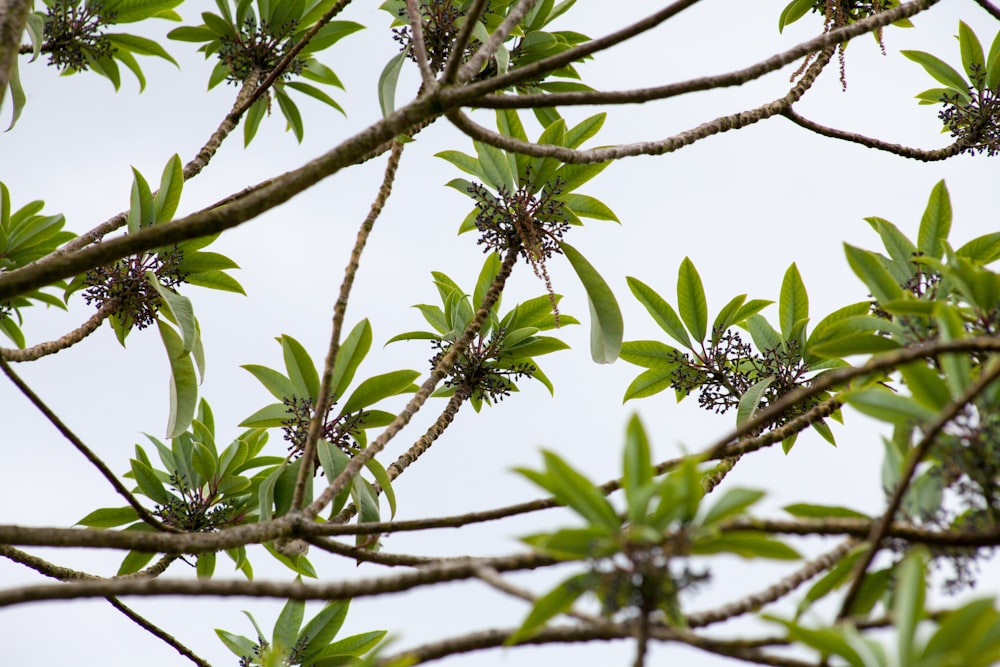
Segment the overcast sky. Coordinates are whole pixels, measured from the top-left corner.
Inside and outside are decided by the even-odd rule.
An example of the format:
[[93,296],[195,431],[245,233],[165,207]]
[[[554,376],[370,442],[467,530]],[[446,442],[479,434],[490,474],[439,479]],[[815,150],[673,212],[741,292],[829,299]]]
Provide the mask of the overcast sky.
[[[634,158],[612,166],[581,190],[609,204],[623,224],[589,221],[568,238],[607,278],[625,312],[626,340],[666,338],[628,292],[624,276],[637,276],[673,301],[677,267],[686,255],[702,272],[712,316],[736,293],[776,300],[783,273],[794,260],[808,288],[813,322],[840,306],[867,298],[843,257],[842,242],[878,250],[878,238],[862,218],[877,215],[891,220],[913,238],[932,185],[946,178],[954,209],[953,244],[996,230],[997,163],[967,156],[927,165],[809,134],[780,117],[715,137],[666,156]],[[732,427],[734,418],[699,412],[694,400],[676,406],[670,392],[622,406],[622,394],[640,369],[622,362],[600,367],[589,360],[586,299],[567,263],[555,260],[548,266],[563,309],[586,323],[557,332],[573,349],[540,359],[557,390],[553,399],[537,382],[477,416],[466,406],[442,440],[395,484],[402,518],[437,516],[505,505],[542,495],[510,470],[514,465],[539,466],[541,447],[554,449],[599,483],[619,475],[623,425],[636,410],[648,426],[657,461],[703,447]],[[20,62],[29,104],[15,129],[0,137],[0,174],[17,208],[34,199],[45,199],[47,213],[64,212],[71,230],[81,233],[127,207],[132,165],[154,182],[172,153],[190,160],[230,107],[235,87],[204,91],[211,66],[188,43],[167,44],[182,69],[143,58],[149,86],[141,95],[127,72],[120,93],[94,74],[61,78],[42,62]],[[342,172],[261,217],[222,236],[211,248],[235,259],[249,298],[189,287],[207,351],[208,375],[201,389],[215,411],[218,442],[226,444],[240,431],[236,424],[272,399],[240,364],[283,367],[275,335],[292,334],[319,360],[325,352],[333,303],[353,239],[381,180],[384,158]],[[419,341],[380,346],[397,333],[424,327],[413,304],[437,301],[429,272],[442,271],[472,289],[484,256],[472,235],[455,236],[470,202],[443,184],[461,174],[433,154],[450,148],[472,153],[470,141],[441,120],[406,147],[392,197],[369,242],[347,314],[347,326],[369,317],[376,340],[358,378],[407,367],[426,372],[431,351]],[[887,30],[884,57],[872,37],[857,39],[847,51],[847,91],[843,93],[833,64],[796,108],[822,123],[925,149],[945,146],[935,107],[918,107],[913,95],[936,84],[899,49],[927,50],[958,65],[957,20],[969,22],[988,49],[997,25],[973,3],[951,0],[916,18],[917,30]],[[107,325],[79,346],[16,369],[112,469],[123,474],[143,431],[162,437],[168,411],[167,366],[159,337],[151,330],[133,333],[123,351]],[[377,3],[358,0],[342,16],[368,26],[322,55],[347,86],[335,95],[348,118],[310,100],[301,101],[306,141],[298,146],[278,114],[264,120],[254,144],[244,150],[239,129],[202,174],[186,185],[178,215],[194,211],[246,186],[299,166],[379,118],[375,80],[397,48]],[[822,28],[814,15],[777,34],[782,0],[742,3],[706,0],[655,31],[597,56],[581,68],[585,81],[599,90],[644,87],[742,68],[812,36]],[[0,523],[69,527],[94,508],[122,504],[107,484],[8,384],[0,384],[4,481],[0,488]],[[875,513],[883,507],[879,478],[882,428],[850,413],[836,449],[807,433],[787,457],[777,447],[743,459],[725,483],[769,490],[760,513],[776,517],[789,502],[837,503]],[[6,665],[175,665],[186,661],[102,602],[37,603],[0,611]],[[355,602],[344,633],[387,628],[398,636],[397,649],[470,630],[517,625],[528,608],[474,582]],[[611,110],[595,145],[662,138],[721,115],[754,107],[784,94],[794,65],[743,87]],[[217,666],[237,662],[212,633],[214,627],[252,636],[243,608],[270,629],[281,601],[146,599],[129,602]],[[498,555],[518,550],[517,537],[570,519],[554,511],[455,532],[392,536],[383,541],[387,551],[435,555]],[[496,651],[449,659],[448,665],[626,664],[635,649],[629,643]],[[722,558],[712,569],[717,583],[689,602],[691,610],[709,608],[771,584],[789,568]],[[580,1],[558,26],[596,37],[636,20],[661,3]],[[28,344],[58,337],[84,320],[91,311],[77,299],[69,313],[28,309]],[[43,558],[99,574],[113,574],[121,558],[115,553],[38,551]],[[313,561],[324,580],[376,575],[377,566],[359,567],[313,551]],[[444,404],[434,400],[381,457],[386,464],[418,437]],[[503,299],[507,305],[544,293],[544,286],[521,265]],[[695,666],[733,663],[668,645],[653,654]],[[0,560],[0,580],[8,587],[40,580],[24,567]],[[261,553],[253,560],[258,577],[288,579],[290,573]],[[542,593],[552,577],[517,576],[516,580]],[[183,12],[190,24],[209,3],[189,2]],[[411,70],[400,83],[400,101],[418,85]],[[996,571],[982,578],[982,593],[997,592]],[[597,111],[573,108],[564,115],[578,120]],[[271,454],[285,449],[279,433],[272,435]],[[191,576],[181,562],[168,575]],[[216,576],[232,576],[222,557]],[[159,36],[175,26],[164,23],[153,28]],[[823,545],[805,542],[809,554]]]

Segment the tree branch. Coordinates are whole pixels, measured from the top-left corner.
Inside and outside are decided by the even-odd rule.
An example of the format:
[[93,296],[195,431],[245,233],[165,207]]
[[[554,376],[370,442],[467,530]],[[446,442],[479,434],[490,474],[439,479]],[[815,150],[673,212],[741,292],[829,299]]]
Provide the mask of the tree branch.
[[465,18],[452,46],[452,49],[445,67],[442,82],[446,85],[454,83],[462,58],[471,39],[474,27],[482,15],[487,5],[487,0],[473,0],[472,4],[465,13]]
[[136,612],[113,596],[108,596],[107,600],[114,608],[141,627],[175,649],[181,655],[200,667],[211,667],[211,664],[200,657],[174,637]]
[[506,151],[536,157],[554,158],[565,163],[576,164],[595,163],[642,155],[660,155],[676,151],[686,146],[716,134],[745,127],[784,112],[806,92],[833,54],[833,49],[826,49],[816,60],[787,94],[783,97],[753,109],[714,119],[679,134],[656,141],[647,141],[587,150],[578,150],[550,144],[535,144],[499,134],[477,124],[457,108],[445,114],[455,126],[473,139],[502,149]]
[[976,4],[978,5],[990,14],[996,19],[1000,20],[1000,7],[998,7],[991,2],[987,0],[975,0]]
[[824,126],[807,119],[789,108],[782,114],[797,125],[823,136],[859,144],[866,147],[880,150],[904,157],[926,162],[939,161],[958,155],[966,148],[967,143],[960,139],[948,146],[940,149],[926,150],[891,143],[862,135]]
[[296,511],[302,507],[307,477],[312,472],[316,446],[333,399],[331,386],[333,370],[340,347],[340,342],[347,305],[360,262],[360,258],[374,224],[390,195],[404,146],[402,142],[394,141],[379,190],[366,218],[359,229],[334,308],[332,330],[319,391],[319,396],[303,448],[303,462],[296,480],[291,508]]
[[806,55],[833,47],[901,19],[911,17],[936,4],[940,0],[917,0],[825,33],[749,67],[725,74],[703,77],[658,87],[627,91],[584,91],[568,93],[549,93],[538,95],[491,95],[487,83],[499,88],[507,88],[538,78],[542,75],[650,30],[698,1],[686,0],[677,2],[629,27],[600,39],[590,41],[556,55],[541,60],[485,82],[477,82],[461,88],[453,88],[441,91],[442,102],[449,105],[454,102],[464,105],[486,108],[531,108],[543,106],[640,103],[700,91],[743,84],[785,66]]
[[53,341],[48,341],[23,349],[0,348],[0,359],[11,362],[22,362],[33,361],[68,348],[78,343],[98,329],[103,322],[114,312],[118,305],[118,299],[111,299],[103,304],[89,319],[76,329]]

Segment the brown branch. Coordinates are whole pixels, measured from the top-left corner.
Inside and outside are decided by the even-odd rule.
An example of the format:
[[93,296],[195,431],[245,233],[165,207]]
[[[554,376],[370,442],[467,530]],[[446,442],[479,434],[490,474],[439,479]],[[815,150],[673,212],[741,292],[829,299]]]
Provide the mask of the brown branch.
[[421,76],[423,89],[428,90],[435,88],[436,83],[434,74],[431,70],[424,38],[423,22],[415,0],[405,0],[405,5],[410,25],[412,40],[412,48]]
[[430,375],[403,409],[376,439],[369,443],[367,447],[353,457],[342,472],[333,479],[316,500],[304,510],[305,517],[312,518],[336,496],[348,486],[367,461],[379,453],[386,445],[410,420],[420,408],[471,342],[480,329],[500,295],[518,257],[519,247],[515,246],[508,250],[497,275],[487,291],[479,308],[461,335],[438,361]]
[[464,21],[452,45],[452,49],[445,67],[442,81],[445,85],[454,83],[457,72],[463,56],[472,36],[474,28],[487,6],[487,0],[473,0],[472,4],[465,13]]
[[517,26],[518,22],[522,19],[538,0],[518,0],[516,4],[510,8],[506,16],[489,37],[487,43],[481,45],[468,61],[459,68],[456,78],[459,83],[464,83],[474,78],[480,71]]
[[103,304],[89,319],[76,329],[53,341],[47,341],[28,348],[20,349],[0,348],[0,359],[11,362],[22,362],[33,361],[45,356],[53,354],[77,344],[99,328],[102,323],[114,312],[118,305],[118,299],[111,299]]
[[311,536],[304,539],[309,543],[327,552],[351,558],[359,562],[369,562],[389,566],[407,566],[416,567],[444,561],[448,559],[389,553],[362,547],[352,547],[331,539],[319,536]]
[[333,321],[330,341],[322,375],[318,399],[303,448],[303,462],[296,480],[291,507],[295,510],[302,508],[307,478],[312,472],[316,446],[323,428],[325,417],[334,399],[331,388],[332,374],[340,347],[340,342],[346,310],[351,290],[359,267],[361,255],[374,224],[390,195],[404,146],[402,142],[395,140],[386,167],[381,185],[366,217],[359,229],[341,285],[339,295],[334,307]]
[[745,597],[716,609],[690,614],[686,618],[689,627],[696,628],[728,620],[741,615],[757,611],[764,606],[784,597],[806,582],[822,572],[831,568],[845,556],[857,543],[854,538],[846,540],[832,550],[808,562],[795,572],[762,591]]
[[435,101],[424,95],[386,118],[344,141],[332,150],[296,169],[282,175],[226,206],[189,215],[173,221],[153,226],[66,254],[49,256],[22,268],[0,274],[0,302],[64,278],[69,278],[96,266],[108,264],[124,257],[155,248],[209,235],[239,226],[289,199],[343,168],[366,158],[399,135],[407,133],[438,114]]
[[806,92],[834,53],[831,48],[824,51],[785,96],[750,110],[716,118],[676,135],[655,141],[646,141],[586,150],[578,150],[550,144],[535,144],[499,134],[477,124],[458,109],[447,111],[446,116],[460,130],[475,140],[512,152],[537,157],[555,158],[565,163],[578,164],[603,162],[641,155],[660,155],[676,151],[686,146],[714,135],[728,131],[743,128],[784,112]]
[[[223,142],[237,125],[243,111],[236,112],[252,95],[257,87],[259,72],[254,71],[245,81],[237,95],[233,107],[196,155],[183,168],[183,176],[185,181],[199,174],[209,162]],[[85,233],[71,240],[45,258],[62,256],[84,248],[124,225],[127,221],[128,211],[119,213]],[[38,264],[40,260],[26,266]]]
[[18,389],[80,453],[105,477],[118,494],[122,496],[135,511],[140,519],[157,530],[161,531],[176,532],[176,529],[165,525],[150,514],[128,490],[102,460],[72,431],[10,367],[5,359],[0,354],[0,369]]
[[876,556],[882,541],[886,536],[919,464],[929,452],[937,437],[943,430],[959,413],[963,408],[985,390],[1000,374],[1000,360],[994,358],[978,379],[967,387],[958,397],[944,408],[938,416],[923,429],[923,436],[910,453],[905,467],[883,515],[874,523],[866,540],[870,546],[859,560],[854,570],[854,576],[838,614],[838,620],[848,617],[855,600],[860,590],[864,575]]
[[967,148],[967,142],[961,139],[944,148],[931,150],[924,150],[891,143],[862,135],[824,126],[805,118],[790,108],[782,114],[797,125],[823,136],[859,144],[866,147],[880,150],[911,159],[927,162],[944,160],[959,154]]
[[547,73],[626,40],[655,27],[696,2],[698,0],[677,2],[637,23],[613,34],[586,43],[484,82],[477,82],[461,88],[452,88],[441,92],[441,99],[448,107],[454,102],[464,105],[486,108],[530,108],[542,106],[640,103],[698,91],[743,84],[787,65],[806,55],[833,47],[901,19],[910,17],[927,9],[940,0],[917,0],[828,32],[801,43],[790,49],[746,68],[721,75],[709,76],[653,88],[618,92],[584,91],[568,93],[548,93],[541,95],[490,95],[490,87],[507,88],[539,78]]
[[1000,20],[1000,8],[995,5],[987,0],[974,0],[976,3],[978,5],[990,14],[996,19]]

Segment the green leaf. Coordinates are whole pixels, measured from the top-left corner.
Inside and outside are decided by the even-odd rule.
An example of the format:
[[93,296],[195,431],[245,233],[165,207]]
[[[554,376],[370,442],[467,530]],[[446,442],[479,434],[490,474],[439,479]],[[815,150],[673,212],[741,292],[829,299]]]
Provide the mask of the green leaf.
[[653,473],[649,443],[645,430],[638,415],[633,414],[629,421],[626,432],[626,439],[623,458],[623,485],[628,503],[628,510],[629,520],[634,523],[639,522],[646,516],[648,506],[649,496],[641,491],[652,483]]
[[317,401],[319,392],[319,378],[314,363],[302,345],[295,339],[287,335],[283,335],[277,339],[282,346],[284,360],[289,378],[296,389],[296,395]]
[[289,379],[275,370],[260,365],[248,364],[240,366],[255,376],[273,396],[280,401],[296,396],[295,388]]
[[901,50],[900,53],[909,59],[921,65],[929,75],[949,88],[961,93],[965,100],[968,101],[968,84],[960,74],[949,65],[935,56],[926,52],[910,50]]
[[534,634],[548,621],[557,615],[571,608],[578,598],[586,592],[592,583],[593,575],[589,573],[575,574],[558,584],[552,591],[537,599],[532,609],[518,630],[506,640],[505,645],[514,645],[529,638]]
[[813,9],[814,4],[813,0],[792,0],[783,10],[779,17],[779,33],[783,31],[783,28],[797,21],[808,12]]
[[587,292],[591,315],[591,351],[593,360],[598,363],[611,363],[615,361],[621,349],[624,325],[620,309],[612,291],[594,267],[574,248],[563,241],[560,246]]
[[689,332],[700,342],[705,340],[707,329],[707,306],[704,290],[701,279],[694,265],[686,256],[679,268],[677,286],[678,308],[681,317],[686,325]]
[[737,413],[737,427],[740,427],[752,418],[756,412],[762,398],[767,389],[775,379],[775,376],[770,376],[757,382],[749,388],[746,391],[740,398]]
[[406,392],[410,387],[412,383],[421,373],[410,370],[399,370],[371,377],[362,382],[348,398],[341,408],[341,414],[346,414],[371,405],[385,398]]
[[782,509],[793,516],[807,518],[845,518],[870,519],[868,515],[845,507],[821,505],[802,503],[798,503],[785,506]]
[[808,296],[800,274],[795,263],[792,263],[786,272],[781,287],[779,303],[779,318],[782,336],[786,340],[790,340],[793,329],[797,323],[808,318]]
[[238,426],[250,428],[270,428],[283,426],[291,416],[286,405],[275,403],[267,406],[257,411],[249,417],[242,421]]
[[331,390],[334,400],[338,400],[353,379],[356,371],[370,349],[372,340],[372,329],[368,319],[364,319],[355,326],[344,340],[339,349],[332,373]]
[[626,390],[622,403],[635,398],[642,398],[657,394],[672,385],[675,367],[666,368],[656,367],[645,371],[635,378]]
[[917,625],[924,615],[925,593],[925,571],[921,549],[909,553],[897,569],[896,587],[894,592],[893,617],[897,632],[899,664],[906,665],[913,663],[913,651],[916,640],[915,636]]
[[[265,96],[261,96],[251,105],[246,114],[244,121],[244,147],[248,146],[256,134],[260,124],[267,110],[267,103]],[[222,77],[218,80],[224,79],[228,71],[224,66],[221,70]],[[210,88],[213,87],[210,82]],[[220,71],[217,67],[216,71]]]
[[924,360],[918,360],[900,367],[900,371],[904,380],[914,399],[930,409],[940,411],[951,401],[951,395],[948,385],[942,380],[937,371],[930,368]]
[[923,254],[936,259],[940,259],[944,252],[944,243],[949,235],[952,219],[952,211],[949,194],[944,180],[940,180],[933,188],[919,227],[917,247]]
[[180,329],[184,353],[191,353],[198,338],[198,331],[197,324],[190,299],[179,294],[170,289],[163,286],[154,272],[147,270],[146,277],[148,281],[154,288],[160,297],[169,317]]
[[[384,631],[372,631],[349,636],[332,643],[316,656],[316,667],[332,667],[336,664],[353,665],[358,663],[349,659],[350,656],[360,656],[375,647],[385,636],[388,632]],[[337,663],[331,662],[326,662],[325,659],[332,657],[347,658],[342,662]]]
[[170,410],[167,426],[167,438],[174,438],[186,431],[192,422],[197,405],[197,375],[191,354],[187,351],[181,338],[170,326],[161,320],[157,320],[159,331],[167,353],[171,368],[170,395]]
[[273,643],[283,651],[290,651],[295,645],[304,616],[305,601],[289,599],[280,612],[273,629]]
[[937,413],[925,407],[913,399],[895,394],[886,389],[879,388],[848,392],[842,395],[842,400],[861,412],[881,420],[896,424],[906,424],[912,422],[923,422],[934,418]]
[[701,523],[706,526],[718,523],[724,519],[743,513],[745,509],[756,503],[766,494],[762,491],[739,488],[730,488],[724,494],[711,508],[706,514]]
[[[855,247],[845,243],[845,252],[849,264],[854,272],[864,283],[878,302],[884,302],[902,298],[902,290],[898,283],[884,266],[875,253]],[[923,238],[923,224],[921,230],[921,238]]]
[[298,142],[301,143],[304,136],[304,129],[301,115],[296,104],[281,88],[275,86],[274,91],[280,109],[286,120],[288,125],[288,129],[291,129]]
[[610,208],[602,202],[593,197],[580,194],[570,193],[559,197],[576,215],[600,220],[606,220],[620,222],[618,218]]
[[140,172],[133,167],[133,181],[130,200],[130,209],[127,223],[130,234],[137,231],[142,227],[152,224],[154,220],[153,198],[147,182]]
[[686,330],[680,318],[672,307],[658,294],[650,287],[638,279],[631,277],[627,277],[627,282],[633,294],[647,310],[660,327],[675,340],[689,349],[693,349]]
[[975,82],[976,76],[983,76],[985,69],[984,55],[982,46],[976,35],[966,23],[959,21],[959,43],[964,69],[969,81]]
[[229,650],[239,657],[252,656],[257,648],[257,643],[246,637],[234,634],[224,630],[216,628],[215,631],[218,637]]
[[147,463],[136,459],[131,459],[131,471],[140,491],[145,495],[158,504],[166,506],[177,500],[174,496],[165,489],[162,483],[153,470]]
[[115,508],[104,508],[93,511],[77,522],[76,524],[93,528],[110,528],[133,522],[138,520],[138,515],[135,509],[130,506]]
[[398,78],[406,58],[407,53],[404,51],[391,58],[382,71],[378,80],[378,98],[383,117],[387,117],[395,111],[395,97]]
[[625,361],[646,368],[674,369],[678,363],[679,354],[677,350],[658,341],[644,340],[642,341],[628,341],[623,343],[620,356]]
[[980,236],[970,241],[962,246],[955,252],[956,256],[964,257],[984,265],[990,264],[1000,258],[1000,232],[995,232]]
[[491,145],[478,142],[474,142],[480,165],[486,179],[485,183],[498,191],[504,187],[508,193],[514,191],[514,177],[511,171],[510,166],[505,154],[502,150]]
[[306,624],[299,636],[297,641],[303,644],[302,653],[303,663],[307,664],[323,651],[340,630],[346,618],[350,604],[350,600],[335,600],[330,602],[313,618]]
[[1000,84],[1000,32],[998,32],[992,44],[986,60],[986,86],[990,89],[996,89]]
[[801,558],[797,551],[784,543],[756,531],[733,531],[714,535],[708,535],[695,539],[691,549],[691,553],[700,555],[717,554],[731,554],[746,558],[764,558],[782,560],[797,560]]

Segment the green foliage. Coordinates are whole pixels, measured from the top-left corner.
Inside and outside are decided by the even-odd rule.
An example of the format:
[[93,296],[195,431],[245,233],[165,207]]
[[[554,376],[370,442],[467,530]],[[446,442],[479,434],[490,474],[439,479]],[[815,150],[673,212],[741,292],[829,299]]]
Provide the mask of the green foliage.
[[[368,319],[357,324],[342,343],[331,379],[331,399],[329,407],[321,420],[316,461],[308,463],[316,469],[319,462],[331,481],[345,466],[347,461],[367,446],[366,430],[388,425],[394,417],[393,413],[371,408],[382,400],[418,389],[412,382],[420,375],[417,371],[401,370],[377,375],[364,380],[345,398],[346,391],[371,346],[372,334]],[[267,367],[252,364],[243,366],[280,402],[267,405],[245,419],[240,426],[251,428],[281,428],[290,451],[289,460],[269,470],[267,481],[261,489],[259,510],[262,521],[286,512],[290,509],[292,485],[303,459],[288,462],[301,456],[320,395],[320,377],[315,365],[303,346],[291,336],[283,335],[276,339],[282,348],[286,374]],[[368,508],[359,516],[362,521],[379,521],[379,505],[370,483],[359,476],[354,481],[350,493],[359,508]],[[370,458],[365,465],[379,483],[394,515],[396,503],[390,480],[381,464]],[[332,506],[331,516],[341,511],[348,496],[345,492]]]
[[985,54],[979,39],[967,24],[960,22],[958,36],[963,71],[960,72],[933,54],[915,50],[903,50],[902,54],[922,66],[931,77],[944,86],[923,91],[916,96],[921,104],[943,104],[943,110],[938,114],[948,132],[961,143],[965,152],[987,153],[990,157],[1000,152],[1000,31],[995,37],[989,52]]
[[[239,85],[252,81],[259,82],[268,76],[334,4],[334,0],[291,0],[284,2],[215,0],[219,14],[206,11],[201,14],[202,25],[179,27],[168,34],[170,39],[201,44],[198,50],[208,58],[215,56],[218,61],[209,79],[209,90],[224,81]],[[362,29],[362,25],[348,21],[328,21],[295,56],[271,87],[250,106],[244,128],[244,145],[250,145],[265,114],[270,114],[272,95],[287,122],[287,127],[301,144],[304,134],[304,128],[298,107],[290,93],[295,92],[317,100],[343,113],[343,109],[328,93],[311,84],[315,83],[344,89],[340,79],[331,69],[317,60],[315,55],[349,35]],[[295,80],[297,76],[313,83]]]
[[305,667],[331,667],[348,664],[356,664],[361,657],[376,647],[385,635],[386,631],[372,631],[350,636],[334,641],[344,623],[350,604],[350,600],[339,600],[331,601],[303,627],[306,602],[289,600],[280,613],[275,623],[270,640],[264,637],[257,622],[249,612],[245,612],[257,632],[257,641],[216,628],[215,632],[228,649],[240,658],[240,665],[259,665],[263,667],[282,665],[301,665]]
[[[477,413],[483,404],[490,405],[517,391],[516,381],[521,378],[537,378],[552,394],[553,386],[534,358],[569,347],[556,337],[536,335],[563,325],[579,324],[576,318],[556,311],[561,295],[550,294],[537,297],[519,304],[500,317],[500,299],[495,303],[483,325],[467,349],[459,356],[444,382],[434,395],[449,397],[459,393],[469,399]],[[487,258],[478,278],[472,298],[444,273],[432,273],[442,305],[419,304],[415,306],[434,331],[411,331],[394,336],[388,342],[407,340],[429,340],[435,353],[431,361],[432,368],[461,335],[473,318],[487,291],[499,272],[500,264],[496,254],[491,253]]]
[[678,564],[695,555],[734,554],[745,558],[798,559],[794,548],[754,530],[726,530],[725,521],[742,515],[765,495],[759,491],[731,488],[713,503],[705,502],[705,480],[693,458],[687,458],[675,470],[657,479],[647,434],[638,416],[633,416],[627,427],[623,458],[624,512],[617,511],[601,490],[552,451],[543,451],[544,471],[520,468],[516,470],[578,515],[585,526],[532,535],[522,539],[538,551],[561,560],[587,562],[589,569],[560,583],[549,593],[538,598],[527,618],[507,643],[517,643],[531,637],[556,615],[566,611],[584,593],[594,593],[600,602],[604,614],[610,617],[630,611],[654,616],[672,625],[685,624],[678,595],[708,576]]
[[[76,235],[63,229],[66,220],[63,215],[43,215],[44,201],[34,201],[13,212],[10,192],[5,184],[0,181],[0,272],[17,269],[51,253]],[[24,323],[21,310],[38,302],[65,310],[64,301],[39,289],[23,294],[5,302],[0,302],[0,331],[20,348],[25,347],[25,338],[20,326]],[[64,287],[66,283],[58,282],[55,287]]]
[[974,600],[934,621],[935,629],[929,636],[924,632],[918,632],[918,626],[925,623],[926,553],[917,550],[910,553],[894,570],[895,587],[891,602],[895,647],[891,648],[850,623],[814,628],[803,626],[796,622],[769,617],[786,628],[788,639],[802,643],[816,650],[826,660],[835,655],[852,667],[889,667],[893,665],[906,665],[916,667],[929,667],[941,665],[963,665],[987,667],[1000,659],[1000,613],[995,609],[993,600],[985,599]]
[[[819,371],[844,364],[842,359],[821,352],[823,344],[842,339],[831,332],[824,319],[808,337],[809,307],[808,294],[795,263],[786,272],[779,295],[779,332],[759,312],[774,302],[757,299],[748,300],[745,294],[733,297],[714,318],[709,332],[707,300],[700,275],[690,258],[685,258],[679,269],[676,290],[677,310],[651,287],[635,277],[628,277],[628,285],[633,294],[670,338],[688,351],[683,351],[659,341],[627,341],[622,348],[622,359],[646,369],[626,389],[624,401],[651,396],[673,387],[678,402],[697,390],[699,406],[721,414],[736,407],[737,425],[742,426],[759,412],[798,387],[807,385]],[[786,412],[774,425],[783,425],[831,396],[827,393],[822,393]],[[812,427],[833,445],[833,436],[823,418],[812,422]],[[737,326],[749,332],[752,342],[745,342]],[[784,441],[786,452],[795,441],[792,436]]]
[[[162,469],[155,467],[144,448],[137,444],[128,477],[136,482],[134,493],[144,496],[154,503],[151,513],[166,525],[182,531],[209,532],[255,520],[258,491],[264,479],[262,468],[283,460],[279,457],[260,455],[268,439],[265,431],[258,429],[247,430],[219,453],[215,440],[214,418],[208,403],[203,400],[199,403],[197,418],[190,423],[190,428],[171,439],[169,445],[150,435],[145,436],[157,450]],[[111,528],[128,524],[124,530],[140,530],[150,527],[141,521],[133,507],[99,509],[80,519],[78,525],[96,528]],[[142,568],[154,555],[130,551],[117,574],[130,574]],[[238,569],[249,578],[253,574],[243,547],[226,551]],[[214,570],[214,553],[198,555],[199,576],[211,576]]]
[[[622,317],[616,299],[605,281],[589,261],[561,239],[571,226],[582,224],[581,217],[618,221],[614,213],[602,202],[592,197],[572,192],[604,170],[608,163],[582,165],[564,164],[553,158],[528,156],[503,151],[490,145],[474,141],[477,157],[454,151],[445,151],[436,154],[479,180],[453,179],[447,185],[472,198],[477,206],[466,216],[459,233],[476,230],[481,234],[478,243],[498,252],[517,252],[528,262],[536,276],[545,283],[552,299],[555,295],[546,264],[554,254],[565,254],[587,292],[592,318],[591,340],[592,358],[599,363],[611,363],[617,358],[621,345],[623,329]],[[576,148],[599,131],[606,114],[597,114],[568,129],[563,118],[552,120],[536,143]],[[497,125],[502,133],[522,141],[528,141],[516,111],[497,111]]]

